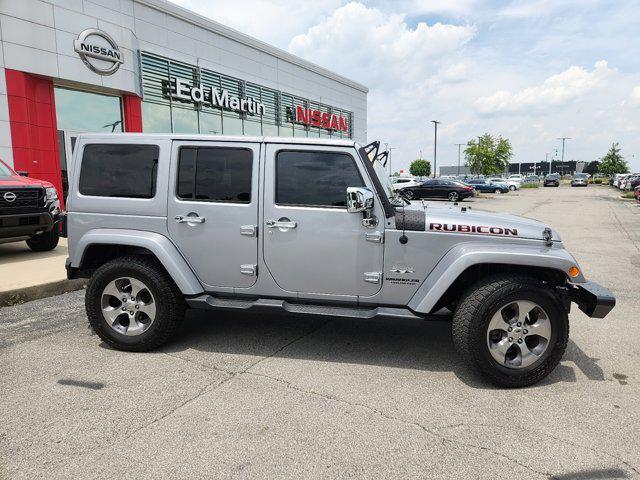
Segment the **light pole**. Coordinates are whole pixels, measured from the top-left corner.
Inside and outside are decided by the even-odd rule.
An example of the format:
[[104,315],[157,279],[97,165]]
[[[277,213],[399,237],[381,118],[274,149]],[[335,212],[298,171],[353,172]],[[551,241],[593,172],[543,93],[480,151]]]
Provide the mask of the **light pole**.
[[461,155],[461,146],[463,145],[467,145],[464,143],[457,143],[456,146],[458,146],[458,163],[457,174],[459,177],[460,173],[460,169]]
[[558,140],[562,140],[562,155],[561,159],[562,165],[561,163],[562,174],[564,174],[564,161],[565,145],[565,141],[569,139],[571,139],[571,137],[559,137]]
[[433,175],[434,179],[436,177],[437,167],[437,132],[438,124],[442,122],[440,122],[436,120],[433,120],[430,122],[434,124],[434,171]]

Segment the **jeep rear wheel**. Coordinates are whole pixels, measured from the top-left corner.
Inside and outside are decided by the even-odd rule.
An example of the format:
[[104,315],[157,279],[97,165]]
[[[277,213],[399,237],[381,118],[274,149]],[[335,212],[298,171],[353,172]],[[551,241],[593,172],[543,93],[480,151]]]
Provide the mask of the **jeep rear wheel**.
[[569,329],[567,312],[553,289],[536,279],[520,275],[496,275],[480,281],[467,291],[453,316],[453,339],[457,349],[466,362],[486,379],[495,385],[503,387],[523,387],[536,383],[545,377],[556,367],[565,351]]
[[155,258],[144,256],[127,256],[115,259],[100,267],[93,275],[86,290],[85,304],[90,326],[99,337],[108,344],[117,349],[131,351],[146,351],[154,349],[166,342],[177,330],[184,315],[185,308],[184,299],[172,280]]
[[49,232],[45,232],[31,237],[26,242],[28,246],[31,250],[40,252],[53,250],[57,247],[59,240],[59,229],[58,224],[54,224],[53,228]]

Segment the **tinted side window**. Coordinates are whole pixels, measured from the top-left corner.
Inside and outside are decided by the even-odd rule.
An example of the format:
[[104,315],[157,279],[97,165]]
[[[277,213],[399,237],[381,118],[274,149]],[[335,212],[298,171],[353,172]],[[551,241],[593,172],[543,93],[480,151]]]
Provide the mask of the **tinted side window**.
[[346,207],[346,197],[347,187],[363,187],[364,183],[353,158],[348,154],[332,152],[279,151],[276,158],[276,204],[285,205]]
[[253,155],[251,150],[236,148],[210,147],[186,147],[180,149],[177,185],[177,196],[182,199],[205,201],[247,203],[251,202],[251,184]]
[[116,144],[89,144],[84,147],[79,183],[79,190],[82,195],[93,196],[140,198],[152,198],[155,194],[155,190],[159,149],[158,145]]

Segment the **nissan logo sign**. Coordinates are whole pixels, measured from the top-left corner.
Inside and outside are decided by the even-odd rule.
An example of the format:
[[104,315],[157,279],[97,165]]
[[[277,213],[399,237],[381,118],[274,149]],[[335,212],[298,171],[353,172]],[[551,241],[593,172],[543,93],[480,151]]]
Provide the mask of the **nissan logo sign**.
[[74,42],[74,49],[88,68],[94,72],[101,75],[110,75],[116,72],[123,62],[123,57],[121,52],[115,41],[106,33],[97,29],[86,29],[80,33],[78,37]]
[[17,197],[15,193],[9,191],[9,192],[4,193],[3,197],[5,201],[9,203],[13,203],[16,199]]

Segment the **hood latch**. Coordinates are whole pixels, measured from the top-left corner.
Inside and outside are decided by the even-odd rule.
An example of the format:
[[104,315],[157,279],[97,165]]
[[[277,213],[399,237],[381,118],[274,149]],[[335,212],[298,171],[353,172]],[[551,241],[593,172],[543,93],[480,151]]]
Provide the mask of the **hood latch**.
[[553,237],[552,230],[548,227],[546,227],[543,231],[542,236],[544,241],[547,246],[552,246],[553,244]]

